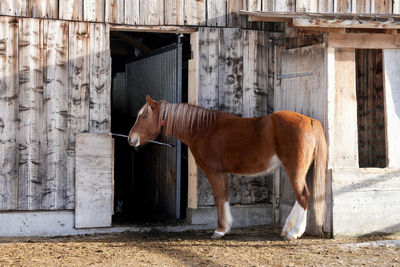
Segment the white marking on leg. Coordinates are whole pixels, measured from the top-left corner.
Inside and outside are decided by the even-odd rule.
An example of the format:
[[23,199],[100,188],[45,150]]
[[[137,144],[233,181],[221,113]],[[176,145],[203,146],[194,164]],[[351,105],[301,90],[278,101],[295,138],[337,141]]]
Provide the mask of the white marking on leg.
[[228,233],[230,231],[233,221],[233,220],[230,209],[229,202],[224,202],[224,209],[226,221],[226,224],[225,233]]
[[295,224],[292,229],[288,232],[287,237],[287,239],[291,240],[292,239],[296,239],[302,236],[303,233],[305,232],[307,219],[307,210],[304,210],[303,207],[299,206],[297,215],[297,219]]
[[288,232],[290,232],[295,224],[297,219],[298,213],[298,209],[301,208],[297,201],[296,201],[288,217],[286,218],[284,226],[282,230],[281,236],[286,236]]

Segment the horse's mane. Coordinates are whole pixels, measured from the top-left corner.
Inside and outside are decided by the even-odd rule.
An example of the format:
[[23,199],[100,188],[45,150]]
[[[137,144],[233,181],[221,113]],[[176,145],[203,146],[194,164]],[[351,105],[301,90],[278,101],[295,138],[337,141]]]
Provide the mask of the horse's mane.
[[186,133],[184,134],[190,133],[195,130],[199,128],[207,128],[211,126],[214,122],[217,116],[217,110],[210,110],[199,106],[183,103],[172,103],[162,102],[160,106],[160,121],[164,119],[165,124],[164,127],[164,134],[168,136],[172,135],[177,132]]

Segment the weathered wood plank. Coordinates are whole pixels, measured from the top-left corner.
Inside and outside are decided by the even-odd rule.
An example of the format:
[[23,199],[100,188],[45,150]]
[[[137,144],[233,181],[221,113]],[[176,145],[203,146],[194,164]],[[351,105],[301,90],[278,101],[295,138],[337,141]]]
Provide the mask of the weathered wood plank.
[[292,12],[296,11],[295,0],[276,0],[275,3],[275,11]]
[[199,92],[198,100],[199,105],[207,108],[214,109],[218,109],[218,92],[219,88],[218,81],[218,68],[219,46],[219,29],[213,28],[200,28],[199,31]]
[[[198,98],[199,76],[199,36],[198,32],[190,34],[190,42],[192,50],[192,59],[189,60],[188,65],[189,65],[188,76],[189,91],[188,94],[188,103],[198,105]],[[197,192],[198,170],[194,157],[189,148],[188,150],[188,205],[187,203],[188,208],[197,209],[198,203]]]
[[273,110],[274,99],[273,88],[269,88],[268,83],[268,54],[269,48],[268,37],[268,33],[260,31],[243,31],[243,39],[244,49],[243,56],[243,117],[251,117],[265,115],[271,113]]
[[122,24],[125,20],[125,4],[124,0],[105,0],[105,20],[106,22]]
[[393,14],[400,14],[400,0],[393,0],[393,8],[392,6],[393,10]]
[[396,232],[400,231],[400,197],[400,169],[377,169],[373,168],[363,169],[347,169],[332,169],[332,176],[333,216],[333,224],[334,236],[342,235],[367,234],[375,232]]
[[356,83],[355,56],[355,50],[351,49],[345,50],[341,50],[337,49],[335,52],[335,68],[336,72],[335,77],[335,89],[334,112],[334,120],[332,137],[334,142],[330,148],[332,151],[332,159],[331,157],[332,168],[358,167],[358,132],[356,123],[357,119]]
[[41,188],[42,184],[41,169],[42,161],[40,151],[40,143],[42,136],[44,118],[42,117],[43,113],[43,84],[42,61],[43,44],[42,39],[43,26],[42,20],[34,19],[19,19],[19,78],[20,90],[19,94],[20,98],[19,105],[19,132],[18,136],[19,154],[18,189],[18,209],[23,210],[31,210],[40,209],[42,196]]
[[138,0],[132,0],[130,1],[125,1],[125,24],[128,24],[135,25],[139,24],[139,12],[140,10],[139,5],[140,1]]
[[323,28],[329,29],[330,28],[350,28],[373,29],[400,29],[400,24],[397,20],[396,22],[392,21],[388,21],[384,23],[376,21],[363,21],[347,19],[338,19],[333,22],[324,18],[315,18],[311,19],[299,18],[293,18],[293,26],[300,27]]
[[238,27],[245,24],[244,23],[246,18],[245,18],[237,13],[238,11],[243,10],[243,1],[227,1],[227,21],[226,26],[229,27]]
[[400,140],[399,136],[400,128],[400,78],[399,74],[400,68],[400,54],[399,50],[394,50],[386,49],[383,50],[384,94],[385,103],[386,133],[387,165],[389,167],[400,167],[400,156],[398,148],[400,147]]
[[28,0],[4,0],[0,1],[0,15],[20,16],[28,16]]
[[318,10],[318,0],[297,0],[296,3],[296,12],[317,12]]
[[0,173],[0,210],[11,210],[17,208],[18,184],[18,149],[16,140],[17,136],[18,112],[18,31],[18,23],[15,18],[7,17],[0,17],[0,160],[1,164]]
[[59,0],[59,17],[60,19],[71,20],[82,20],[83,16],[83,5],[82,0]]
[[318,12],[325,13],[329,12],[333,12],[334,8],[334,1],[336,0],[319,0],[318,7]]
[[32,17],[49,18],[57,19],[58,17],[58,0],[30,0],[29,3],[29,8]]
[[68,154],[67,163],[67,183],[69,186],[67,189],[67,208],[74,208],[74,200],[75,160],[75,133],[89,132],[89,93],[90,63],[89,58],[90,54],[89,47],[89,36],[90,32],[89,25],[91,24],[80,22],[69,22],[69,64],[68,69],[69,77],[69,109],[68,132],[68,146],[67,150]]
[[208,0],[199,0],[195,1],[189,0],[185,0],[185,24],[190,25],[206,25],[206,1]]
[[371,13],[371,0],[357,0],[355,3],[355,11],[353,8],[353,12],[360,13]]
[[207,0],[207,25],[210,26],[214,26],[225,27],[226,25],[226,13],[227,15],[226,5],[225,1],[221,0]]
[[105,0],[84,0],[83,5],[83,19],[86,21],[100,22],[104,22],[105,16],[105,9],[104,11],[105,5]]
[[392,10],[393,0],[371,0],[371,13],[390,14],[392,13]]
[[242,80],[243,74],[243,59],[242,36],[242,30],[234,28],[230,29],[226,28],[227,29],[221,29],[219,35],[218,77],[219,110],[225,111],[238,116],[242,116],[243,112],[243,102],[242,104],[243,94]]
[[44,115],[46,119],[45,125],[46,129],[47,139],[42,155],[46,160],[46,164],[42,168],[44,174],[42,187],[43,193],[42,208],[47,210],[62,209],[66,209],[66,201],[65,197],[68,186],[67,181],[67,151],[68,137],[67,132],[68,110],[68,23],[64,21],[46,20],[43,27],[44,37]]
[[351,0],[335,0],[334,3],[334,12],[343,13],[351,13],[352,9],[352,4]]
[[164,1],[152,0],[148,0],[146,1],[140,1],[140,7],[139,5],[140,11],[139,10],[140,17],[140,24],[143,25],[163,25],[164,23]]
[[165,25],[184,25],[185,23],[185,13],[184,15],[185,9],[185,0],[165,0]]
[[90,92],[89,131],[99,133],[108,133],[111,129],[111,101],[110,97],[111,87],[111,62],[109,40],[109,30],[105,24],[91,24],[90,27],[90,86],[89,88]]
[[371,49],[396,49],[400,48],[400,35],[394,34],[384,34],[362,33],[353,34],[339,33],[330,33],[328,37],[328,44],[330,47],[341,48]]
[[76,181],[75,189],[76,193],[75,224],[75,228],[100,227],[104,227],[111,226],[111,222],[113,205],[112,199],[113,195],[112,191],[113,179],[112,175],[113,171],[113,141],[110,134],[79,133],[76,137],[76,169],[75,173]]

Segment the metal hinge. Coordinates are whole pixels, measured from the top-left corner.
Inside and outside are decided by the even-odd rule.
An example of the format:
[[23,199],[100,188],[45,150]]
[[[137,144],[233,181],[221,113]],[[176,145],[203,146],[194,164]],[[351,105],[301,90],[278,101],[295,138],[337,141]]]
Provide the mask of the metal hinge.
[[279,209],[280,205],[280,198],[279,197],[275,197],[275,208],[278,209]]
[[304,72],[302,73],[289,73],[285,74],[277,73],[277,79],[279,80],[293,78],[301,77],[312,76],[313,74],[313,72]]

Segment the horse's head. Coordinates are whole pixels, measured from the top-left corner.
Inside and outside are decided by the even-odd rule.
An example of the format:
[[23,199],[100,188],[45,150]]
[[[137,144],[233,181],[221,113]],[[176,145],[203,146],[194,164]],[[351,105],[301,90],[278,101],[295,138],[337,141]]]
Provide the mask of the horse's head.
[[128,139],[130,146],[138,147],[146,143],[150,140],[156,139],[159,134],[161,130],[161,126],[159,118],[160,109],[160,105],[149,96],[147,94],[146,99],[146,103],[140,110],[136,121],[129,134]]

